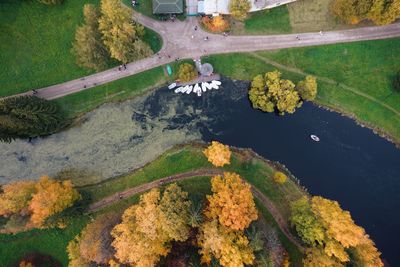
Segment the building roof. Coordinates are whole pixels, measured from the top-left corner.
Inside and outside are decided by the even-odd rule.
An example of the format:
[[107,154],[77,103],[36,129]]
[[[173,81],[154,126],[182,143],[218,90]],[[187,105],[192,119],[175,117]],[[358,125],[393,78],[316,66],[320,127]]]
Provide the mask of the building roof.
[[154,0],[152,1],[153,5],[153,14],[176,14],[183,13],[183,0]]

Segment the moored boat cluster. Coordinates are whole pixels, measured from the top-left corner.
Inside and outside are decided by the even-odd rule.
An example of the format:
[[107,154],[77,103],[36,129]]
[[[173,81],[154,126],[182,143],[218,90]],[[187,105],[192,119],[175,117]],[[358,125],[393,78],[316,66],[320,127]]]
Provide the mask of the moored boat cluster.
[[[181,86],[175,89],[174,92],[177,93],[184,93],[188,94],[193,93],[197,94],[197,96],[200,96],[208,90],[217,89],[219,89],[221,82],[216,80],[214,80],[210,82],[202,82],[201,84],[197,83],[193,85],[189,85]],[[167,88],[172,89],[175,87],[170,86]]]

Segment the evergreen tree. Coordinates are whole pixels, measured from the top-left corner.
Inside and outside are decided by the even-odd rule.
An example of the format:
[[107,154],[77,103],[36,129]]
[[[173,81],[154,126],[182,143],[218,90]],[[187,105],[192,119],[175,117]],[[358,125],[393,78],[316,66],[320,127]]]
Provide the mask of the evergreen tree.
[[65,118],[62,112],[56,103],[45,100],[37,97],[27,96],[21,96],[17,97],[12,97],[0,100],[0,140],[9,142],[16,138],[24,138],[48,135],[53,133],[65,126]]

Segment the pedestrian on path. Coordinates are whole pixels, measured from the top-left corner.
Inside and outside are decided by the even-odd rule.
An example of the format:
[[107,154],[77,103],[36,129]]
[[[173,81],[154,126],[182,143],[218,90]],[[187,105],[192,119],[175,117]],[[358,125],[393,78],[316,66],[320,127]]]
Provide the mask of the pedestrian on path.
[[296,39],[299,40],[300,40],[300,39],[299,35],[296,35]]
[[197,31],[198,27],[196,26],[195,25],[194,30]]
[[322,37],[323,33],[321,30],[319,33]]
[[125,71],[127,68],[127,67],[125,63],[123,65]]
[[120,71],[122,70],[122,66],[120,65],[118,68],[119,72]]

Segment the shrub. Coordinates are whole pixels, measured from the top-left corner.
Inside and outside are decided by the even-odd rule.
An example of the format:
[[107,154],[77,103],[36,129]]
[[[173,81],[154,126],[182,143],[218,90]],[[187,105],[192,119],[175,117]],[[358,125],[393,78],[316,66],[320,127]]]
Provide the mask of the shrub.
[[283,184],[287,181],[287,177],[286,174],[282,173],[284,172],[276,171],[278,172],[275,172],[274,176],[274,180],[276,183]]
[[192,80],[196,78],[198,74],[193,65],[188,63],[184,63],[180,65],[178,73],[178,77],[181,82],[187,82]]

